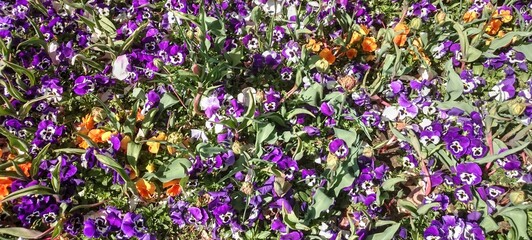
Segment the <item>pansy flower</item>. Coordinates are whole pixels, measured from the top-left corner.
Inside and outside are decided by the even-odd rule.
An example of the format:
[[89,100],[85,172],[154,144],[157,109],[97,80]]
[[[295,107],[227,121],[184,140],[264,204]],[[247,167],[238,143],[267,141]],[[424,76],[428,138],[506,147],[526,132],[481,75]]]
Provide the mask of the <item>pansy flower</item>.
[[457,183],[458,182],[465,185],[470,185],[470,186],[479,184],[482,180],[482,170],[477,163],[462,163],[462,164],[458,164],[455,168],[456,176]]
[[349,150],[347,144],[344,140],[338,138],[334,140],[329,143],[329,151],[339,158],[344,158],[348,156],[349,154]]

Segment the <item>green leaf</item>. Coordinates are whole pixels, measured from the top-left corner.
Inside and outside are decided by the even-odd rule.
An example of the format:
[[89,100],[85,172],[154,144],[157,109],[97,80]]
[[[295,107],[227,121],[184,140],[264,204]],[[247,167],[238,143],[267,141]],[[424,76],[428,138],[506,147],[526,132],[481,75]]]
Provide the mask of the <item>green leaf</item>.
[[291,119],[295,116],[300,114],[304,114],[309,115],[315,118],[315,115],[313,113],[306,109],[302,108],[297,108],[291,111],[287,114],[286,119]]
[[31,170],[31,176],[35,176],[37,174],[42,160],[46,154],[51,144],[51,142],[41,149],[41,150],[32,161]]
[[527,215],[524,211],[520,210],[515,210],[507,212],[506,212],[502,214],[501,215],[505,216],[509,221],[515,231],[517,235],[517,239],[529,239],[527,232]]
[[14,147],[25,153],[29,153],[29,149],[28,144],[21,139],[7,131],[3,128],[0,128],[0,134],[4,135],[8,140],[10,145],[13,147]]
[[127,145],[127,160],[128,164],[132,167],[135,172],[135,173],[139,173],[137,163],[142,146],[142,144],[135,143],[134,141],[130,141]]
[[20,49],[21,47],[28,46],[40,46],[44,49],[47,50],[48,48],[47,42],[37,37],[32,37],[20,43],[17,47],[17,49]]
[[302,91],[301,96],[300,94],[301,99],[310,105],[317,107],[318,107],[320,102],[323,97],[323,87],[320,83],[315,83],[312,85],[307,89]]
[[330,208],[330,207],[334,202],[333,198],[329,197],[324,191],[326,190],[323,188],[318,188],[315,193],[313,197],[313,202],[311,206],[310,206],[306,216],[306,221],[307,221],[319,218],[322,212]]
[[382,185],[383,190],[388,191],[394,191],[394,186],[399,183],[407,181],[406,180],[406,179],[402,177],[394,177],[396,178],[391,178],[386,180]]
[[116,34],[116,28],[111,20],[106,17],[102,15],[99,16],[100,20],[98,22],[101,27],[107,32],[111,34]]
[[21,92],[18,90],[8,81],[6,82],[2,80],[0,80],[0,85],[3,85],[7,90],[11,96],[20,101],[25,102],[27,102],[26,101],[23,96]]
[[275,124],[271,123],[257,123],[257,131],[255,146],[257,150],[261,153],[263,152],[258,149],[262,150],[262,144],[273,137],[274,137]]
[[471,46],[468,49],[466,59],[467,62],[473,62],[477,60],[481,56],[483,52]]
[[435,202],[431,203],[425,204],[419,207],[417,211],[418,215],[424,215],[430,210],[434,207],[440,206],[440,203],[438,202]]
[[31,86],[35,85],[35,75],[29,70],[19,65],[6,61],[4,61],[5,64],[12,69],[17,73],[19,74],[26,75],[30,81]]
[[34,98],[25,103],[21,108],[19,114],[22,117],[24,117],[28,115],[34,103],[44,100],[50,99],[51,95],[45,95],[40,97]]
[[498,224],[495,222],[493,218],[487,215],[485,215],[484,214],[483,219],[480,224],[480,225],[486,232],[490,232],[498,230],[499,228]]
[[177,179],[181,179],[187,177],[188,175],[188,170],[191,166],[192,164],[188,159],[184,158],[176,158],[169,164],[165,167],[161,167],[158,172],[154,175],[147,174],[148,177],[154,177],[161,181],[162,182],[166,182]]
[[477,162],[475,163],[482,164],[492,162],[498,159],[501,159],[511,154],[517,153],[518,152],[524,149],[528,146],[529,142],[525,144],[522,144],[521,146],[514,148],[511,149],[495,155],[490,155],[474,161]]
[[0,228],[0,234],[5,234],[21,238],[28,239],[41,239],[43,236],[43,232],[38,231],[36,230],[19,227],[12,227],[8,228]]
[[417,207],[411,202],[403,199],[399,199],[398,202],[398,206],[402,207],[409,211],[409,212],[415,216],[417,216]]
[[447,73],[448,80],[446,86],[446,91],[447,93],[446,100],[449,101],[455,100],[459,98],[462,94],[464,89],[463,87],[463,83],[460,77],[455,71],[451,61],[449,60],[446,64],[445,68],[446,68],[448,75]]
[[337,128],[333,128],[336,137],[341,139],[345,141],[348,147],[351,147],[355,142],[357,138],[355,137],[357,134],[358,133],[354,132]]
[[40,185],[32,185],[34,186],[27,187],[16,191],[11,193],[8,195],[1,201],[2,203],[20,198],[20,197],[37,194],[38,195],[55,195],[53,189]]
[[60,173],[62,161],[62,157],[60,157],[59,160],[56,165],[52,171],[52,176],[51,183],[53,188],[56,193],[59,193],[60,187]]
[[[398,230],[401,225],[399,224],[401,223],[393,223],[382,232],[369,235],[367,239],[370,240],[389,240],[394,238],[395,234]],[[377,223],[378,224],[379,220]]]
[[532,36],[532,32],[511,32],[506,34],[505,35],[505,36],[501,38],[493,40],[490,45],[490,50],[494,50],[493,51],[506,46],[506,45],[510,44],[510,43],[515,36],[526,37]]
[[148,23],[145,23],[141,25],[125,40],[123,45],[122,45],[120,53],[122,54],[126,52],[133,44],[136,39],[137,38],[138,38],[141,33],[146,27]]
[[125,171],[124,169],[120,164],[110,157],[105,155],[99,154],[95,154],[96,158],[103,164],[109,167],[115,171],[123,178],[125,182],[131,182],[129,176]]
[[458,101],[448,101],[444,102],[437,102],[437,107],[446,110],[448,110],[454,107],[458,108],[464,111],[469,114],[470,113],[474,111],[475,111],[475,107],[472,104],[468,102]]
[[178,103],[180,102],[178,100],[173,94],[167,93],[166,92],[160,100],[160,103],[162,107],[162,110],[165,110],[169,108]]
[[54,149],[53,152],[58,153],[76,154],[81,155],[87,152],[85,151],[87,150],[76,148],[63,148],[59,149]]

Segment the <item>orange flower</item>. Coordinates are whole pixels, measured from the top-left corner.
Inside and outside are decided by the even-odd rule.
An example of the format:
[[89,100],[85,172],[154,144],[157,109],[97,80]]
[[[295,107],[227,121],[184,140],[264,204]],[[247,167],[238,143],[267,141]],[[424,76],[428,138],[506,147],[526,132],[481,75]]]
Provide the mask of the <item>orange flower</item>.
[[106,142],[102,139],[102,134],[103,136],[106,132],[105,130],[101,129],[93,129],[89,131],[88,136],[90,139],[96,143],[102,143]]
[[144,179],[140,179],[136,181],[136,187],[138,191],[142,198],[146,199],[150,199],[152,198],[154,193],[155,193],[155,189],[156,189],[154,184]]
[[128,143],[132,140],[131,139],[128,135],[125,135],[122,139],[120,143],[120,148],[125,152],[127,151],[127,147]]
[[328,48],[324,48],[319,54],[319,55],[321,58],[326,60],[329,64],[333,64],[335,62],[336,58],[333,54],[331,50]]
[[363,51],[368,52],[374,52],[377,48],[377,46],[376,41],[374,37],[365,37],[362,43],[362,47]]
[[318,52],[320,50],[323,43],[319,42],[314,39],[309,39],[308,43],[305,45],[307,49],[308,49],[314,52]]
[[[9,193],[9,189],[11,185],[12,181],[10,178],[4,177],[0,177],[0,201],[6,197]],[[0,210],[2,210],[2,206],[0,203]]]
[[152,153],[157,154],[159,150],[160,146],[160,142],[158,141],[162,141],[166,140],[166,135],[164,132],[160,132],[157,136],[158,137],[153,137],[148,140],[157,140],[155,141],[147,141],[146,144],[147,145],[149,146],[149,152]]
[[405,45],[407,38],[408,33],[409,35],[409,28],[406,24],[402,23],[398,23],[394,28],[395,33],[399,35],[396,35],[393,40],[396,45],[400,46],[404,46],[404,43]]
[[513,18],[511,9],[503,7],[501,7],[493,14],[493,18],[495,18],[499,19],[504,23],[509,23]]
[[26,176],[26,177],[30,177],[30,171],[32,164],[33,163],[30,162],[21,164],[18,165],[23,172]]
[[352,59],[357,56],[357,52],[358,53],[356,49],[350,49],[346,52],[346,57],[347,55],[348,59]]
[[144,120],[144,116],[141,112],[141,109],[140,108],[137,110],[136,121],[139,122]]
[[478,15],[476,11],[468,11],[464,14],[463,19],[463,21],[466,23],[468,23],[476,19],[477,19]]
[[496,35],[500,29],[503,23],[501,20],[497,19],[491,19],[486,28],[486,32],[490,35]]
[[80,125],[80,130],[79,132],[83,134],[87,134],[89,130],[93,129],[94,127],[94,120],[91,114],[87,114],[86,116],[82,118],[82,122]]
[[166,190],[166,194],[173,197],[179,195],[182,191],[182,189],[180,185],[180,179],[176,179],[165,183],[163,184],[163,188],[169,188]]

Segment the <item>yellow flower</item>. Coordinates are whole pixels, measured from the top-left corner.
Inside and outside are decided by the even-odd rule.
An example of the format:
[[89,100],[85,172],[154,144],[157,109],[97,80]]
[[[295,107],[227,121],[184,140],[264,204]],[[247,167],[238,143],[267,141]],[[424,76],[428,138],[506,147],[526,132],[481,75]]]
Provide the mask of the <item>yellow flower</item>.
[[159,150],[160,146],[160,142],[158,141],[162,141],[166,140],[166,135],[164,132],[160,132],[157,136],[158,137],[153,137],[148,140],[157,140],[155,141],[149,141],[145,144],[149,146],[149,152],[152,153],[157,154]]
[[320,50],[323,43],[319,42],[314,39],[309,39],[308,43],[305,45],[307,49],[308,49],[314,52],[318,52]]
[[463,19],[463,21],[466,23],[468,23],[476,19],[477,19],[478,15],[476,11],[468,11],[464,14]]
[[150,173],[153,173],[155,170],[155,164],[151,163],[150,163],[146,166],[146,170]]
[[499,19],[504,23],[508,23],[513,20],[512,12],[510,9],[501,7],[503,8],[499,8],[493,15],[494,18],[498,18]]

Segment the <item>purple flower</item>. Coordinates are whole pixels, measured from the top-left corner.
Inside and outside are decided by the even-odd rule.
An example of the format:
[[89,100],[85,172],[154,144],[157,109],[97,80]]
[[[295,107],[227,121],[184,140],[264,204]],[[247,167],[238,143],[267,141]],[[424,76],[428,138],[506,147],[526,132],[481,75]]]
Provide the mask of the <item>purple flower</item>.
[[463,187],[457,188],[454,193],[455,198],[460,201],[464,203],[467,203],[472,200],[473,197],[469,186],[465,186]]
[[279,93],[272,88],[271,86],[269,90],[265,92],[265,99],[266,97],[264,104],[264,110],[268,112],[276,111],[278,109],[281,98]]
[[334,111],[335,112],[333,107],[328,103],[327,102],[323,102],[320,107],[321,112],[325,115],[329,117],[332,117],[330,116],[334,115]]
[[[456,158],[460,158],[466,154],[467,153],[470,142],[469,138],[464,136],[455,136],[457,135],[455,134],[449,134],[446,136],[447,142],[447,148]],[[456,137],[451,138],[448,136],[454,136]]]
[[303,128],[303,132],[304,130],[307,134],[307,135],[311,137],[316,136],[320,136],[320,132],[319,128],[318,128],[311,126],[306,126],[304,127]]
[[207,117],[210,118],[217,112],[220,107],[220,103],[217,97],[218,96],[212,95],[211,96],[202,98],[200,102],[200,106],[202,110],[204,110]]
[[83,232],[86,237],[93,238],[97,238],[102,237],[107,235],[109,229],[109,225],[106,219],[102,217],[99,217],[95,219],[90,218],[86,220],[85,219],[84,225]]
[[344,158],[348,156],[349,152],[349,150],[347,144],[344,140],[340,139],[336,139],[332,141],[331,141],[329,145],[329,151],[334,154],[338,157],[340,158]]
[[296,63],[299,61],[300,57],[300,48],[298,43],[292,40],[285,45],[285,46],[282,51],[282,55],[286,58],[289,63]]
[[474,163],[461,163],[463,164],[459,164],[455,167],[457,180],[462,184],[467,185],[475,185],[479,184],[482,180],[482,171],[478,164]]
[[121,226],[121,228],[123,232],[126,236],[130,238],[133,237],[140,237],[144,236],[147,229],[145,225],[145,222],[141,215],[129,212],[124,215],[124,217]]
[[223,204],[213,209],[213,215],[215,216],[216,222],[218,226],[228,225],[235,218],[234,213],[232,207],[228,204]]

